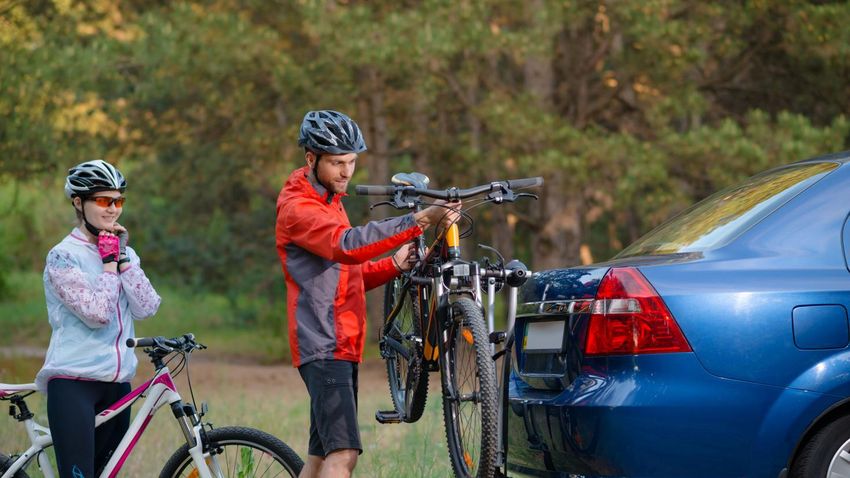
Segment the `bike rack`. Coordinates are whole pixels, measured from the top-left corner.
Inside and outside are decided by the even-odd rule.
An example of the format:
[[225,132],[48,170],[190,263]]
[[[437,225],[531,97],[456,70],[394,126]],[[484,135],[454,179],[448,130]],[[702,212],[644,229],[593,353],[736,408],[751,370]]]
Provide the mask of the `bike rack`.
[[[506,316],[507,322],[505,331],[496,336],[494,321],[495,317],[495,279],[489,277],[488,284],[487,317],[491,343],[491,352],[495,363],[501,358],[504,360],[501,371],[497,369],[496,378],[499,395],[497,421],[498,445],[496,463],[495,477],[504,477],[500,470],[506,466],[507,456],[507,443],[505,442],[504,425],[506,398],[506,390],[508,373],[503,369],[510,363],[509,348],[512,344],[517,307],[518,286],[508,286],[508,296]],[[495,352],[496,343],[504,343],[504,347],[499,353]]]

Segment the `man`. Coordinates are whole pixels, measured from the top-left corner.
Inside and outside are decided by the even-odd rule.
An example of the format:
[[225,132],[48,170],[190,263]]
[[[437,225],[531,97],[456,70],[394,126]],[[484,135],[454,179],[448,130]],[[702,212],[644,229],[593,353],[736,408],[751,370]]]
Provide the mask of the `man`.
[[[357,380],[358,364],[362,359],[366,320],[365,291],[383,284],[409,268],[410,241],[430,226],[440,222],[445,228],[458,218],[460,203],[452,203],[452,209],[435,205],[418,212],[352,227],[341,202],[354,171],[358,155],[367,149],[358,125],[347,116],[335,111],[309,111],[302,121],[298,143],[305,148],[306,166],[296,170],[290,175],[277,200],[276,242],[286,281],[289,338],[293,361],[307,387],[311,403],[308,458],[300,477],[349,477],[362,450],[357,422]],[[393,256],[374,261],[371,260],[401,246]]]

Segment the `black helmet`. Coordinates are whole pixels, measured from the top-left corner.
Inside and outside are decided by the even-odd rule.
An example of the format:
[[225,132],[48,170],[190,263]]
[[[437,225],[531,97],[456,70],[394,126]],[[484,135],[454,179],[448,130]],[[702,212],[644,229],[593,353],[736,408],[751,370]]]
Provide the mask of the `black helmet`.
[[356,123],[345,114],[331,110],[322,110],[318,111],[311,111],[306,114],[301,125],[298,142],[299,146],[303,146],[310,150],[320,154],[337,154],[360,153],[367,149],[362,133]]
[[123,193],[127,186],[125,178],[120,171],[110,164],[102,160],[98,159],[82,163],[70,169],[64,185],[65,194],[68,198],[72,198],[76,196],[84,197],[100,191],[109,190],[117,190]]

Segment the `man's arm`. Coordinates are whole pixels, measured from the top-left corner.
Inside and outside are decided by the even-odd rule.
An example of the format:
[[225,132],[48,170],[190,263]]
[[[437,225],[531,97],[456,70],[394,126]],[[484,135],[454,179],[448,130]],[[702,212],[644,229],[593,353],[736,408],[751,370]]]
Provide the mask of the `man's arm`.
[[400,272],[393,263],[392,257],[388,257],[375,261],[368,261],[363,264],[361,268],[363,276],[365,288],[367,291],[385,284],[399,275]]
[[294,201],[283,208],[277,219],[278,227],[285,230],[294,244],[320,257],[345,264],[361,264],[385,253],[412,239],[422,233],[423,228],[418,225],[412,213],[406,215],[368,223],[364,226],[352,227],[327,214],[308,200]]

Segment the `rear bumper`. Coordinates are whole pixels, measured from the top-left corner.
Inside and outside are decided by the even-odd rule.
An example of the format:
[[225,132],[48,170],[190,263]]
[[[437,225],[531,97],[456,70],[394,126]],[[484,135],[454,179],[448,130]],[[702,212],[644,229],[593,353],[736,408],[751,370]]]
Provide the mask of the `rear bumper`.
[[[718,378],[706,372],[691,353],[600,358],[588,360],[584,371],[567,389],[558,392],[534,390],[513,375],[509,384],[508,431],[508,460],[510,476],[579,477],[778,477],[805,428],[824,405],[835,400],[822,395]],[[777,405],[790,403],[794,410],[776,410]],[[784,415],[784,423],[767,423],[776,417]],[[784,397],[790,393],[794,397],[790,402]]]

